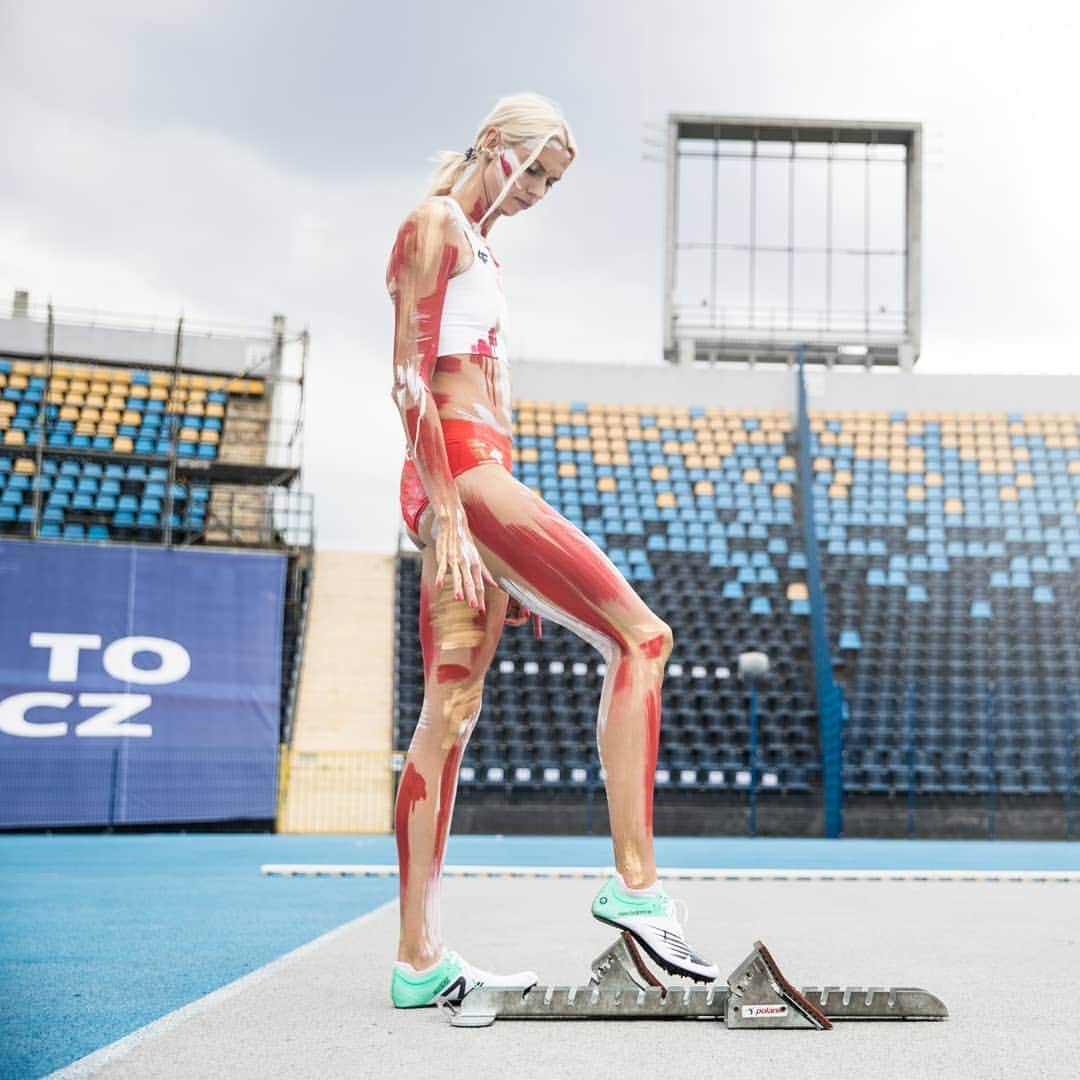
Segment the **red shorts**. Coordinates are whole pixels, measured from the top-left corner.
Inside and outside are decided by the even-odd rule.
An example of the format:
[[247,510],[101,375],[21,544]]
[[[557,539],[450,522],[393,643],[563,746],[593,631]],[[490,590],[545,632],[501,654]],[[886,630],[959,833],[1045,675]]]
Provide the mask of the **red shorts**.
[[[488,425],[462,419],[446,419],[441,422],[450,470],[454,477],[478,465],[488,462],[500,463],[508,471],[512,471],[511,440]],[[429,500],[413,461],[406,456],[401,475],[400,486],[400,505],[403,520],[409,529],[419,535],[418,521]]]

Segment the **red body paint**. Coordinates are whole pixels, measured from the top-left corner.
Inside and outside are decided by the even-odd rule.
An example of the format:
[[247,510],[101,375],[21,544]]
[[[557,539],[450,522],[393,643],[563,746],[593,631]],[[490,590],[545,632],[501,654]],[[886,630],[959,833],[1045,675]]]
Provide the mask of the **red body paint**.
[[577,620],[613,640],[625,652],[629,651],[625,638],[599,608],[602,603],[618,603],[628,595],[629,586],[616,569],[600,557],[584,539],[583,534],[540,499],[535,500],[535,520],[527,524],[501,522],[489,506],[481,500],[471,500],[466,509],[471,532],[476,539],[521,575],[526,583]]
[[437,877],[441,870],[456,793],[458,769],[464,748],[464,741],[459,741],[449,751],[440,776],[439,798],[432,864],[431,877]]
[[400,892],[404,893],[408,885],[409,840],[408,834],[409,818],[416,803],[427,798],[425,781],[421,774],[410,761],[406,767],[399,785],[395,809],[395,829],[399,861]]
[[441,684],[452,681],[458,681],[468,678],[471,673],[469,668],[459,664],[440,664],[437,668],[436,678],[438,683]]
[[438,358],[437,363],[437,371],[447,373],[456,373],[461,371],[461,360],[460,356],[454,355],[447,355]]
[[662,651],[665,638],[665,635],[660,634],[641,643],[640,648],[642,653],[646,658],[653,659],[659,656]]
[[[494,353],[490,341],[483,338],[478,338],[470,347],[470,354],[478,357],[482,356],[493,357]],[[474,363],[479,361],[473,360]]]
[[632,666],[627,657],[620,660],[613,688],[613,692],[616,694],[627,689],[630,685],[632,676]]

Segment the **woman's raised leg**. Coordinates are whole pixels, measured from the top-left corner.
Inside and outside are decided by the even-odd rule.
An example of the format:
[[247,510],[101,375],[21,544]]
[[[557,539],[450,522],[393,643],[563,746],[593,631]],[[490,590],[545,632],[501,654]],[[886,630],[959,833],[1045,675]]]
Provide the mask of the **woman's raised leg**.
[[605,770],[615,863],[626,885],[635,890],[649,887],[657,880],[653,843],[653,792],[661,719],[661,683],[673,640],[669,626],[649,609],[595,542],[504,469],[488,465],[464,473],[456,478],[470,530],[487,567],[501,587],[533,611],[569,628],[602,652],[607,668],[598,710],[597,739],[600,758]]

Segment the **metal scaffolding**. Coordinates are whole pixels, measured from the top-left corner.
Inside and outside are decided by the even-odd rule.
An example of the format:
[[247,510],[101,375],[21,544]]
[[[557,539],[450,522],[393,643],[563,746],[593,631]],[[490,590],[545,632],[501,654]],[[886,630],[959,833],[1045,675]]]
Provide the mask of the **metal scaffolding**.
[[[799,345],[804,345],[806,362],[867,366],[883,364],[912,368],[920,350],[922,128],[916,123],[754,118],[673,114],[668,116],[664,320],[664,354],[667,361],[683,364],[725,362],[794,364]],[[786,235],[783,243],[764,243],[759,239],[759,173],[762,161],[786,162]],[[887,208],[903,216],[903,245],[873,244],[873,176],[903,167],[904,175],[902,206]],[[838,220],[851,221],[850,207],[837,196],[836,165],[844,161],[862,164],[862,242],[841,244],[836,237]],[[824,166],[826,194],[810,213],[824,229],[824,243],[798,242],[796,231],[796,194],[806,189],[807,162]],[[701,212],[700,196],[686,191],[688,159],[711,160],[707,236],[686,223],[687,211]],[[839,257],[857,258],[861,265],[861,304],[855,307],[836,304],[836,266]],[[761,296],[761,255],[786,256],[786,288],[782,304]],[[721,235],[721,194],[728,200],[745,193],[749,217],[745,240]],[[815,257],[824,264],[814,275],[819,299],[803,307],[796,304],[796,267]],[[897,294],[875,308],[870,288],[875,268],[901,269]],[[719,261],[724,254],[746,262],[744,285],[723,287]],[[746,192],[729,183],[722,188],[721,162],[749,162]],[[708,255],[707,281],[692,280],[688,260]]]

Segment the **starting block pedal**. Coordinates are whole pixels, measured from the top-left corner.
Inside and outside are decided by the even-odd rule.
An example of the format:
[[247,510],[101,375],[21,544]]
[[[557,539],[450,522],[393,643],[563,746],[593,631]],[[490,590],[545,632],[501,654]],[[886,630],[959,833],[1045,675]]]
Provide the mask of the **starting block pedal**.
[[774,958],[761,940],[729,976],[726,986],[667,985],[650,969],[632,936],[625,932],[592,962],[590,982],[584,986],[534,986],[526,990],[476,987],[458,1003],[443,1003],[454,1027],[486,1027],[501,1019],[719,1019],[729,1028],[795,1028],[829,1030],[834,1020],[942,1020],[949,1015],[946,1007],[937,996],[918,988],[846,987],[833,986],[796,988],[782,974]]

